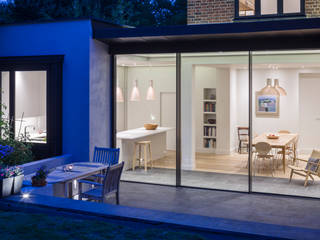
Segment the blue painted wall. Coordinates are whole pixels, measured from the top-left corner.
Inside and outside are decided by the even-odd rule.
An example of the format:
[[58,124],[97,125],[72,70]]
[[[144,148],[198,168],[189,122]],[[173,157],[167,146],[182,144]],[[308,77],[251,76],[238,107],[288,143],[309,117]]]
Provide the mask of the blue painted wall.
[[76,21],[70,21],[49,23],[0,26],[0,57],[7,56],[23,56],[46,55],[65,55],[65,59],[63,67],[63,154],[72,154],[74,161],[89,161],[89,96],[90,40],[92,35],[91,20],[78,20]]

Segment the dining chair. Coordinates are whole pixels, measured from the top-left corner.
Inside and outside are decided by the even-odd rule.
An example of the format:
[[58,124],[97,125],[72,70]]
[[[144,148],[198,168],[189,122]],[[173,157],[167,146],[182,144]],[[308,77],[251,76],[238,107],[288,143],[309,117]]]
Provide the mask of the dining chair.
[[96,147],[95,145],[93,158],[93,162],[105,164],[109,166],[117,164],[119,161],[120,148],[110,148]]
[[[293,143],[289,145],[285,148],[285,151],[286,159],[288,159],[290,160],[292,165],[294,165],[296,161],[297,151],[299,139],[299,136],[297,136]],[[277,151],[277,155],[276,159],[280,161],[277,162],[281,162],[283,157],[283,150],[279,150],[281,151]]]
[[239,127],[237,128],[238,136],[238,140],[239,144],[238,149],[238,153],[242,154],[242,149],[245,148],[249,153],[249,128],[247,127]]
[[[124,164],[124,162],[118,164],[109,166],[107,169],[104,177],[102,183],[94,182],[95,181],[82,180],[78,180],[79,186],[79,200],[83,200],[83,198],[86,198],[87,200],[91,200],[103,203],[106,203],[107,198],[111,195],[115,194],[116,198],[116,202],[118,206],[119,202],[119,190],[120,180]],[[85,184],[91,186],[92,188],[84,192],[83,191],[83,184]]]
[[297,158],[297,162],[302,162],[306,163],[306,166],[304,168],[302,167],[292,165],[288,165],[288,166],[291,170],[289,182],[291,182],[293,175],[296,174],[305,177],[304,187],[306,187],[307,186],[309,177],[311,178],[314,183],[314,179],[313,176],[317,176],[320,177],[320,151],[314,149],[309,159],[308,160]]
[[[258,168],[258,169],[260,168],[260,164],[259,161],[263,161],[263,165],[266,160],[270,161],[270,167],[272,175],[273,177],[274,163],[274,155],[270,153],[272,149],[272,147],[269,143],[265,142],[259,142],[255,144],[255,148],[256,152],[254,162],[254,169]],[[255,171],[254,172],[255,174]]]

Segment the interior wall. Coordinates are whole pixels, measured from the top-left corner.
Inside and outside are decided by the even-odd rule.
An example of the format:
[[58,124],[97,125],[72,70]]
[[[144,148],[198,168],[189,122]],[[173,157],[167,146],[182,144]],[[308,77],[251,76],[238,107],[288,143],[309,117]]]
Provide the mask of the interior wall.
[[15,71],[15,92],[16,96],[15,103],[16,129],[16,136],[24,132],[22,132],[26,126],[33,126],[33,128],[28,128],[28,132],[30,133],[42,131],[46,131],[46,79],[46,71]]
[[[299,71],[295,69],[285,69],[277,70],[277,76],[279,79],[280,84],[287,92],[287,96],[280,96],[280,113],[279,117],[266,117],[256,116],[255,109],[256,100],[255,97],[256,92],[261,90],[266,84],[266,78],[274,78],[275,74],[273,70],[265,69],[253,70],[253,104],[252,108],[253,114],[253,135],[268,132],[277,132],[280,130],[288,130],[292,132],[298,132],[299,120],[299,98],[298,87]],[[238,70],[237,89],[238,96],[237,97],[239,109],[238,114],[238,126],[247,126],[249,121],[248,120],[249,115],[248,110],[248,106],[249,98],[248,94],[249,84],[247,80],[248,78],[248,70]]]
[[127,91],[125,81],[125,72],[127,72],[127,67],[122,67],[118,66],[117,69],[117,87],[119,87],[121,88],[124,99],[124,102],[117,102],[117,126],[117,132],[126,130],[126,113],[125,115],[126,108],[125,108],[127,97]]
[[[176,92],[176,70],[175,66],[170,66],[158,67],[155,66],[151,67],[128,67],[127,78],[127,95],[129,99],[135,80],[139,81],[138,82],[138,86],[140,93],[140,101],[128,101],[127,112],[127,129],[132,129],[139,128],[143,127],[143,124],[152,122],[151,115],[155,117],[154,122],[160,125],[160,92]],[[150,85],[150,80],[153,80],[153,84],[155,92],[155,100],[151,101],[146,100],[146,96],[147,90]]]

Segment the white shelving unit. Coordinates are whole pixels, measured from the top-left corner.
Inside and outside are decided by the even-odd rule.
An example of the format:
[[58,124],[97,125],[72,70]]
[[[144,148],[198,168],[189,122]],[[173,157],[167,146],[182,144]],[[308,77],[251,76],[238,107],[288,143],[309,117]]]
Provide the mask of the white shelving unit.
[[203,91],[203,127],[202,125],[203,131],[203,136],[202,134],[203,142],[203,147],[206,152],[215,152],[217,143],[217,116],[216,109],[217,105],[216,96],[216,88],[204,88]]

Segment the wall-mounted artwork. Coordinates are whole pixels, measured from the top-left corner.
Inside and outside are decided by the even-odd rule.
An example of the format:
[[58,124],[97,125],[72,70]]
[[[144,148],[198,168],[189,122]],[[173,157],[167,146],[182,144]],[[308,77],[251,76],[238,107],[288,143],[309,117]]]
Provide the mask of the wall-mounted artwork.
[[279,96],[269,95],[262,95],[261,93],[257,92],[256,93],[256,116],[259,117],[278,117],[279,115],[279,103],[280,99]]

